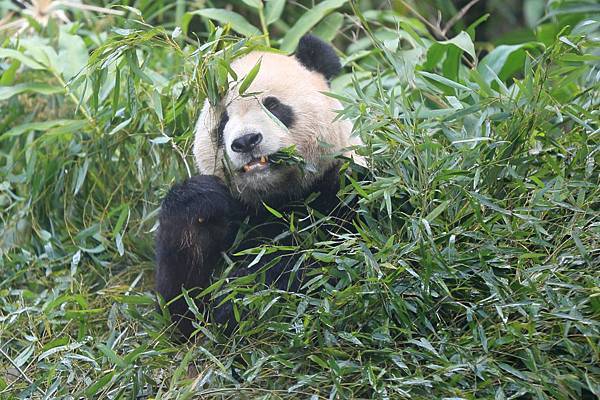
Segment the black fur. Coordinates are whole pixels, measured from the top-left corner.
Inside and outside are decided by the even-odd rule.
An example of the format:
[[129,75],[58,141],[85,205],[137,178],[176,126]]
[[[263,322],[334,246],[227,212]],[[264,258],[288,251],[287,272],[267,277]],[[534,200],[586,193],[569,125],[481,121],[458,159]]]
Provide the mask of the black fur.
[[299,61],[303,65],[309,70],[321,73],[329,81],[340,72],[341,68],[340,60],[332,46],[313,35],[305,35],[300,40],[295,56]]
[[[205,288],[209,283],[212,272],[220,257],[220,252],[230,247],[233,228],[230,224],[233,213],[238,207],[229,190],[218,177],[207,175],[199,175],[175,185],[169,192],[163,201],[159,218],[160,223],[156,239],[156,255],[157,259],[156,288],[167,302],[182,294],[182,287],[191,290],[190,296],[197,294],[198,288]],[[184,298],[180,297],[169,305],[169,312],[183,334],[189,336],[192,332],[191,313]]]
[[224,130],[226,125],[229,120],[229,116],[226,110],[222,113],[221,117],[217,130],[216,135],[217,133],[217,146],[222,147],[224,143]]
[[[291,236],[280,235],[289,230],[289,226],[274,218],[266,209],[256,210],[246,208],[234,198],[220,179],[208,174],[194,177],[174,186],[164,199],[159,219],[160,224],[156,240],[157,263],[156,286],[158,293],[170,304],[169,308],[173,321],[186,338],[193,332],[192,319],[193,315],[181,294],[184,287],[192,298],[197,297],[200,292],[210,285],[211,278],[220,261],[221,253],[230,247],[242,222],[248,217],[247,227],[251,230],[246,239],[237,245],[233,252],[255,247],[263,243],[273,243],[273,239],[279,236],[278,245],[293,245]],[[250,268],[244,267],[244,262],[231,276],[238,277],[255,273],[266,266],[271,265],[264,273],[265,284],[283,290],[299,291],[304,275],[304,266],[292,277],[292,269],[299,258],[296,254],[279,252],[264,255],[259,262]],[[284,196],[270,200],[269,205],[285,212],[295,211],[305,207],[301,202],[311,193],[318,193],[318,197],[309,205],[322,214],[330,214],[335,208],[338,216],[341,211],[337,194],[339,187],[338,167],[333,167],[300,198],[294,199]],[[197,299],[196,303],[200,311],[212,311],[212,321],[223,326],[229,334],[237,326],[230,301],[218,306],[222,299],[218,299],[213,303],[207,303],[208,299]],[[248,262],[254,257],[249,255]]]
[[291,128],[295,120],[295,115],[292,108],[289,106],[280,102],[278,98],[271,96],[267,96],[263,101],[263,105],[277,118],[288,128]]

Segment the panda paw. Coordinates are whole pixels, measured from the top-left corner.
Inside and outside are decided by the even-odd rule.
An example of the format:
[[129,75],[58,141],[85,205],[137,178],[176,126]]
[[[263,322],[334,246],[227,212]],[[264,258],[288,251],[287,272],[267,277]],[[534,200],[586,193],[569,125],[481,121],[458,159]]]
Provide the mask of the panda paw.
[[225,184],[218,177],[210,175],[197,175],[173,186],[164,199],[161,207],[160,218],[161,223],[192,225],[203,225],[217,222],[221,222],[227,219],[234,207],[234,200]]

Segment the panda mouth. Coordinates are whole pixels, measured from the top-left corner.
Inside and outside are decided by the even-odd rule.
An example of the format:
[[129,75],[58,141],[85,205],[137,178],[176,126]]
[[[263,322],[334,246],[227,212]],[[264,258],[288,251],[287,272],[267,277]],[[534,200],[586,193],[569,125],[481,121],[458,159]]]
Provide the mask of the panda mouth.
[[268,156],[261,156],[260,158],[256,158],[252,160],[246,164],[242,167],[242,171],[246,173],[253,171],[263,170],[267,168],[268,168],[269,164]]

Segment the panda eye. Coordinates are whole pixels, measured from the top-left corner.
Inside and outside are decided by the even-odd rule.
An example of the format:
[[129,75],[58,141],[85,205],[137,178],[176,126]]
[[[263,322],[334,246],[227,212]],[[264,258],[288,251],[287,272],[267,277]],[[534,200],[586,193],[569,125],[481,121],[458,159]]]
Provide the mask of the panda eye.
[[225,127],[229,119],[227,111],[224,111],[221,117],[217,130],[217,142],[218,146],[223,146],[224,142],[223,136]]
[[264,107],[283,123],[287,128],[291,127],[295,120],[295,115],[291,107],[287,105],[282,103],[275,97],[269,96],[264,99],[263,102]]

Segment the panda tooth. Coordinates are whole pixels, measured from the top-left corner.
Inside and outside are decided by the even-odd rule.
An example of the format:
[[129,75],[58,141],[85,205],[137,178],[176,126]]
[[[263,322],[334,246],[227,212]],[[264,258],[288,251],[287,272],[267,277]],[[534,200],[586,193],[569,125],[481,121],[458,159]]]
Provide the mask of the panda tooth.
[[244,171],[247,172],[251,169],[249,165],[247,164],[243,166]]
[[267,157],[263,156],[261,156],[260,161],[262,163],[267,163]]

